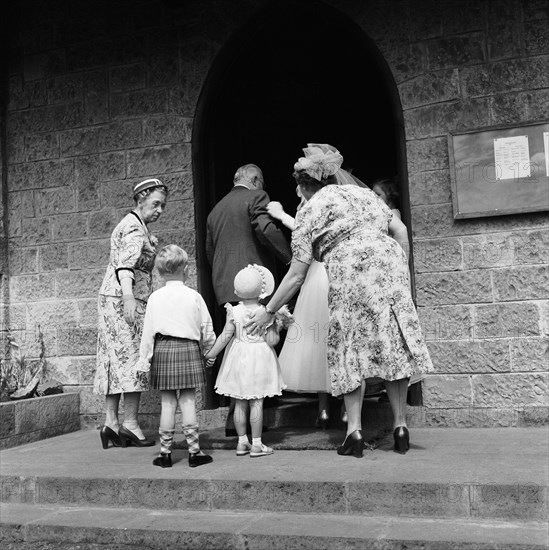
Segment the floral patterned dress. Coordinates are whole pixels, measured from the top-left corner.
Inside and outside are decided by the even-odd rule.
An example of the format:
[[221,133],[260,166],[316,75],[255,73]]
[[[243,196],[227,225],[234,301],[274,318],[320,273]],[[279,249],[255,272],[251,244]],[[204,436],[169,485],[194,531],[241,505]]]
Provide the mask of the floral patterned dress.
[[336,396],[353,391],[360,386],[362,380],[375,377],[390,381],[405,378],[432,370],[432,364],[422,335],[416,310],[411,297],[408,266],[406,256],[399,244],[388,233],[388,226],[393,214],[390,210],[371,190],[351,185],[329,185],[317,192],[297,214],[292,239],[293,258],[308,264],[314,259],[324,262],[329,278],[328,302],[330,315],[328,334],[328,362],[332,392]]
[[[147,301],[152,291],[152,272],[156,251],[145,224],[135,212],[131,212],[121,220],[111,235],[111,247],[109,263],[99,294],[98,305],[98,330],[97,363],[94,384],[94,392],[105,395],[128,392],[145,391],[149,389],[147,374],[138,370],[140,343]],[[133,292],[137,302],[135,325],[130,325],[125,321],[121,287],[118,278],[118,272],[125,269],[133,272],[134,282]]]

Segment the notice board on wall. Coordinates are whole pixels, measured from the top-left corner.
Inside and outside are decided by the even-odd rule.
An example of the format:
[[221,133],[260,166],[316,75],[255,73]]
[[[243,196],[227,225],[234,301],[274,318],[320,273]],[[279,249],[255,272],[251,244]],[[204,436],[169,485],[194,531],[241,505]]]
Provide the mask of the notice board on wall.
[[542,211],[549,211],[549,122],[540,122],[526,125],[488,128],[450,134],[448,138],[454,218],[468,218]]

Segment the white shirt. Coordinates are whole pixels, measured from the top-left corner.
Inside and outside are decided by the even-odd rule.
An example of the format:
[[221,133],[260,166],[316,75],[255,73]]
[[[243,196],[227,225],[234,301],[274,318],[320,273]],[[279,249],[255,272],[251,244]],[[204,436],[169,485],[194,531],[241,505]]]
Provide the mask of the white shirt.
[[216,338],[211,317],[202,296],[194,290],[188,287],[181,281],[167,281],[165,286],[152,293],[147,303],[140,349],[140,357],[138,370],[148,371],[150,366],[150,360],[153,354],[155,333],[159,333],[164,335],[195,340],[200,344],[201,350],[204,354],[214,343]]

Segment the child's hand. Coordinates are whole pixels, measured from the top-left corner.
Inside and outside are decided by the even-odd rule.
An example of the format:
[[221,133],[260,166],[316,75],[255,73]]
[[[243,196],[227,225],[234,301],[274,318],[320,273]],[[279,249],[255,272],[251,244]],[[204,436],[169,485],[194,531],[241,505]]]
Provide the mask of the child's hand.
[[207,354],[205,354],[204,357],[206,363],[206,367],[208,368],[212,367],[215,362],[216,358],[215,357],[211,357]]

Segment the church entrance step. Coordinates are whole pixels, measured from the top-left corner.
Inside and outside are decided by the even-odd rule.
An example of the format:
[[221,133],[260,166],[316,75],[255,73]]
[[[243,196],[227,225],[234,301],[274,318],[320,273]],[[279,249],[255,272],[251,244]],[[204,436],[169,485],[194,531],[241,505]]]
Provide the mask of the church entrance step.
[[[364,458],[342,457],[332,450],[287,451],[276,448],[274,455],[259,458],[237,457],[234,450],[215,449],[206,451],[214,457],[214,463],[196,468],[188,468],[187,451],[178,449],[173,452],[174,467],[163,469],[151,465],[160,448],[101,448],[98,432],[81,431],[0,452],[2,502],[13,504],[56,505],[62,506],[164,509],[180,510],[313,513],[372,516],[414,516],[420,518],[458,518],[471,520],[546,521],[548,508],[547,431],[535,429],[412,429],[410,450],[405,456],[392,452],[390,437],[373,450],[365,450]],[[263,441],[270,443],[267,432]]]
[[101,547],[120,550],[125,548],[139,550],[191,548],[195,550],[252,550],[256,549],[289,550],[297,548],[305,550],[348,550],[369,548],[381,550],[495,550],[541,550],[547,547],[547,530],[542,524],[534,522],[468,521],[461,519],[429,519],[425,518],[344,516],[333,514],[306,514],[258,511],[248,512],[218,511],[204,512],[187,510],[95,507],[81,508],[58,506],[6,505],[0,506],[2,529],[2,542],[5,547],[16,550],[25,543],[60,543],[59,548],[70,547],[73,542],[81,550],[96,550]]

